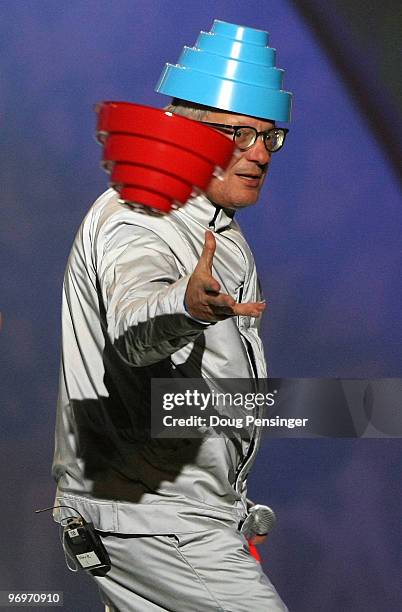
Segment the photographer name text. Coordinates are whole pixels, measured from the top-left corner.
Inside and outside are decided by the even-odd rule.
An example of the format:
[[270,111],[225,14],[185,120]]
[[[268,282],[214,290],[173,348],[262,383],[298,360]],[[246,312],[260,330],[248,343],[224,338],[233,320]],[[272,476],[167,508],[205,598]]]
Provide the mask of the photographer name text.
[[192,415],[186,418],[173,417],[172,415],[165,415],[163,418],[163,426],[168,427],[227,427],[240,429],[252,426],[263,427],[293,429],[297,427],[306,427],[309,418],[287,418],[276,416],[269,418],[258,418],[252,415],[248,415],[241,417],[225,417],[218,415],[211,415],[204,417],[197,415]]

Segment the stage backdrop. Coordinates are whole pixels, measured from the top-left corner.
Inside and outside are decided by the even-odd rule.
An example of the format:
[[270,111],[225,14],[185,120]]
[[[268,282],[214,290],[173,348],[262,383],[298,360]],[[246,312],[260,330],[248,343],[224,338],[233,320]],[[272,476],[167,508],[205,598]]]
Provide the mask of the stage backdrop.
[[[378,114],[370,115],[331,53],[335,48],[321,40],[300,6],[285,0],[244,1],[84,0],[4,0],[0,3],[1,259],[1,427],[2,541],[0,590],[65,590],[65,611],[80,612],[100,609],[95,588],[84,576],[70,574],[65,567],[57,532],[49,514],[33,517],[34,508],[52,505],[54,488],[49,474],[52,455],[60,339],[59,312],[63,271],[73,237],[86,210],[106,185],[106,177],[99,167],[100,149],[93,139],[95,120],[92,106],[99,100],[114,99],[163,106],[168,100],[152,91],[165,61],[175,63],[183,45],[193,45],[200,29],[209,30],[214,17],[270,31],[271,45],[278,48],[278,66],[286,69],[285,87],[294,92],[294,114],[285,150],[274,157],[259,205],[237,216],[253,248],[268,307],[262,324],[270,372],[273,377],[402,376],[401,251],[402,209],[397,175],[388,150],[381,145]],[[265,440],[250,482],[250,497],[273,506],[280,517],[277,529],[262,550],[264,566],[292,611],[301,612],[392,612],[400,610],[401,492],[400,482],[401,444],[399,440]],[[375,45],[370,54],[362,54],[362,37],[350,35],[351,20],[331,2],[336,24],[337,50],[347,47],[354,70],[360,57],[374,67],[362,66],[361,77],[374,71],[378,57]],[[376,18],[384,41],[395,29],[399,13],[387,2]],[[401,67],[388,65],[381,73],[392,98],[392,116],[399,91],[393,80]]]

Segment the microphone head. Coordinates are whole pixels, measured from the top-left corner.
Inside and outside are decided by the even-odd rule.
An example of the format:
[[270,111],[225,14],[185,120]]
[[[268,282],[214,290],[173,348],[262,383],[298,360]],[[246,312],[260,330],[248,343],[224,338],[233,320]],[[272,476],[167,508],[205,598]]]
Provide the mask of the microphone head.
[[268,506],[258,504],[251,507],[250,511],[241,528],[241,531],[248,540],[255,535],[265,535],[271,532],[275,526],[276,520],[275,512]]

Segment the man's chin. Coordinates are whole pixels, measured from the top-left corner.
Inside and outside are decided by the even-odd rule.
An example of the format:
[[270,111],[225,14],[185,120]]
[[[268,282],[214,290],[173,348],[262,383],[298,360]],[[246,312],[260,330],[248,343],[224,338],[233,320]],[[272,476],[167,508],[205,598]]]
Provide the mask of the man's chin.
[[259,190],[255,190],[255,192],[249,192],[246,194],[240,196],[231,206],[235,210],[249,207],[254,205],[257,203],[259,196]]
[[238,189],[231,194],[229,193],[224,194],[218,193],[212,190],[208,190],[206,193],[207,197],[216,205],[229,210],[237,210],[249,207],[257,203],[260,193],[260,188],[244,188],[242,189]]
[[256,204],[258,200],[258,198],[256,198],[251,201],[250,200],[246,201],[239,201],[235,203],[227,204],[223,205],[223,208],[230,210],[239,210],[247,208],[252,206]]

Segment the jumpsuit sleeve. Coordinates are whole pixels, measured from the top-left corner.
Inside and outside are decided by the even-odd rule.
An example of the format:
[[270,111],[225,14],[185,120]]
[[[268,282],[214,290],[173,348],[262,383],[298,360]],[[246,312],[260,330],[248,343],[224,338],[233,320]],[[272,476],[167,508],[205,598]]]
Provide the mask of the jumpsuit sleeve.
[[107,332],[120,357],[131,366],[140,367],[151,365],[167,357],[198,337],[209,326],[188,316],[184,306],[185,293],[190,276],[174,255],[167,243],[151,230],[138,226],[123,224],[114,229],[104,244],[102,256],[98,258],[97,272],[106,316]]

